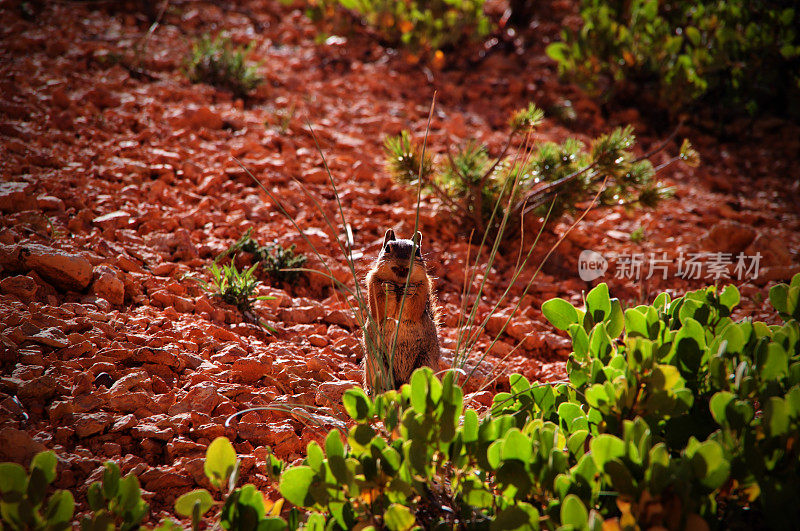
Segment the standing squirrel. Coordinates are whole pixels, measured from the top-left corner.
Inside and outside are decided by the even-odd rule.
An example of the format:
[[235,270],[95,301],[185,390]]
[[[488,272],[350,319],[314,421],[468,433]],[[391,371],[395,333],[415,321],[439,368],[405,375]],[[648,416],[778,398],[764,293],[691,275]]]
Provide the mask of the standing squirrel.
[[[387,229],[379,257],[366,277],[370,318],[367,324],[364,337],[364,388],[378,392],[397,388],[408,381],[415,369],[425,366],[438,370],[440,351],[438,336],[436,299],[432,291],[432,282],[427,273],[425,263],[420,250],[422,234],[418,231],[412,239],[397,239],[393,230]],[[392,353],[392,346],[396,336],[396,343]]]

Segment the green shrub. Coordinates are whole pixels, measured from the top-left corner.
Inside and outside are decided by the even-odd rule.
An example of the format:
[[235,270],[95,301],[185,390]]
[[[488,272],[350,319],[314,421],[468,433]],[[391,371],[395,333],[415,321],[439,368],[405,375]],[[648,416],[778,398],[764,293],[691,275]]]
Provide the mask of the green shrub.
[[[332,30],[343,26],[343,20],[340,15],[346,12],[353,16],[372,29],[382,41],[391,46],[403,46],[419,57],[437,53],[441,58],[441,52],[465,41],[480,39],[488,34],[491,28],[490,22],[484,13],[484,0],[433,0],[429,1],[403,0],[319,0],[309,3],[307,13],[311,19],[321,23],[326,22]],[[331,26],[331,20],[339,21]]]
[[264,81],[257,69],[258,65],[245,60],[252,50],[253,43],[246,47],[235,47],[228,36],[220,35],[212,39],[206,34],[194,44],[190,53],[185,62],[185,68],[187,76],[192,83],[205,83],[221,89],[231,91],[235,96],[243,98],[249,94]]
[[753,5],[742,0],[721,0],[694,2],[683,0],[637,0],[630,2],[602,0],[581,0],[582,28],[578,31],[564,30],[563,42],[551,44],[546,52],[559,63],[560,72],[599,93],[606,93],[628,80],[645,85],[645,90],[656,91],[660,103],[674,113],[684,111],[687,105],[703,102],[729,114],[755,113],[761,105],[784,115],[788,112],[796,117],[800,116],[800,19],[796,7],[787,2],[771,0]]
[[427,367],[415,372],[409,384],[371,399],[359,389],[348,390],[343,397],[345,410],[356,423],[343,440],[339,430],[330,431],[323,446],[309,442],[306,460],[297,467],[270,466],[280,477],[279,489],[286,500],[310,511],[309,523],[334,529],[368,525],[381,528],[594,529],[662,526],[671,529],[765,525],[787,529],[797,521],[800,490],[800,327],[797,321],[800,274],[789,285],[778,286],[770,293],[788,319],[782,326],[730,319],[731,312],[740,300],[736,287],[702,289],[674,300],[662,293],[650,304],[624,310],[602,283],[586,295],[586,307],[579,310],[560,298],[545,302],[541,310],[556,327],[570,332],[574,350],[567,365],[569,384],[532,384],[519,374],[510,377],[510,392],[497,394],[490,412],[482,418],[472,409],[463,410],[463,394],[449,371],[440,382]]
[[254,296],[260,282],[255,278],[254,270],[258,267],[258,263],[241,271],[232,262],[220,267],[215,261],[207,268],[212,278],[210,282],[197,278],[192,278],[200,283],[203,289],[213,297],[217,297],[229,304],[236,306],[239,311],[246,312],[252,310],[252,305],[255,300],[271,300],[275,297],[267,296]]
[[14,530],[65,530],[70,529],[75,506],[74,497],[68,490],[56,490],[46,499],[47,488],[56,478],[57,457],[53,451],[40,452],[33,458],[27,474],[23,467],[15,463],[0,463],[0,528],[7,527]]
[[[439,164],[434,164],[427,158],[420,169],[421,147],[413,141],[408,131],[386,139],[384,145],[388,170],[398,183],[416,187],[421,176],[423,188],[439,198],[462,227],[474,230],[479,237],[488,229],[495,231],[500,221],[496,206],[505,201],[516,214],[530,211],[556,218],[566,211],[581,209],[578,205],[597,195],[599,206],[632,205],[651,207],[672,194],[672,189],[661,185],[655,178],[656,171],[669,163],[656,168],[645,158],[635,156],[631,151],[636,141],[631,127],[618,128],[595,139],[588,148],[578,140],[569,139],[562,143],[542,142],[524,148],[512,156],[506,156],[514,138],[539,124],[544,116],[542,111],[532,105],[512,115],[508,142],[498,158],[490,158],[487,147],[471,139]],[[684,141],[679,154],[670,161],[683,160],[692,165],[698,164],[697,155],[688,142]]]
[[139,529],[142,520],[146,517],[150,506],[141,498],[141,490],[138,480],[134,475],[130,473],[122,479],[119,467],[113,461],[106,461],[102,481],[94,482],[87,491],[87,498],[92,514],[83,517],[80,523],[81,531],[116,529],[123,531]]
[[295,253],[296,246],[292,244],[286,249],[276,240],[264,246],[260,245],[252,236],[252,228],[249,228],[238,240],[216,258],[215,262],[226,256],[235,254],[241,251],[251,254],[260,265],[262,270],[273,280],[277,282],[291,284],[297,281],[299,277],[303,272],[299,270],[303,268],[307,260],[306,255]]

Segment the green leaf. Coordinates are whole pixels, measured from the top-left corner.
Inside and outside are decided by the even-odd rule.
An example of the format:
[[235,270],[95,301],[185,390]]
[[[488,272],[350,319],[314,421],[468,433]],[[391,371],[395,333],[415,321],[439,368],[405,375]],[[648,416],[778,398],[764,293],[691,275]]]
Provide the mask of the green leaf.
[[343,404],[347,413],[352,419],[360,422],[365,420],[373,414],[373,405],[370,399],[361,388],[355,387],[345,391],[342,397]]
[[723,427],[727,425],[727,420],[726,409],[729,403],[734,400],[735,396],[731,393],[726,391],[720,391],[713,395],[709,403],[709,408],[713,417],[718,424]]
[[334,457],[344,457],[345,455],[344,448],[339,431],[333,428],[326,437],[325,443],[326,453],[329,458]]
[[75,504],[73,495],[69,491],[63,490],[58,490],[50,497],[45,515],[46,519],[50,525],[58,523],[69,523],[73,517]]
[[307,457],[306,459],[308,464],[315,472],[319,472],[321,468],[324,458],[324,456],[320,446],[316,441],[310,441],[307,446]]
[[12,492],[21,494],[25,492],[27,480],[27,474],[24,468],[19,464],[8,462],[0,463],[0,493],[4,494]]
[[214,501],[210,493],[205,489],[196,489],[180,496],[175,502],[175,510],[178,515],[185,517],[191,517],[194,510],[195,504],[199,504],[199,515],[202,516],[213,506]]
[[569,494],[562,503],[560,512],[561,524],[567,526],[572,526],[573,529],[582,529],[586,528],[588,521],[588,511],[578,496],[574,494]]
[[624,313],[626,334],[631,337],[640,336],[646,338],[650,337],[649,336],[646,316],[634,308],[628,308]]
[[141,489],[137,477],[131,474],[129,474],[119,482],[119,490],[117,496],[117,500],[120,506],[126,510],[133,510],[143,505],[143,501],[141,497]]
[[206,475],[213,485],[221,489],[227,484],[228,478],[233,471],[237,458],[235,450],[229,440],[225,437],[217,437],[209,446],[206,453],[206,457],[204,465],[204,470]]
[[740,294],[738,289],[733,285],[727,285],[722,291],[719,296],[720,302],[730,310],[731,310],[740,303]]
[[101,483],[99,481],[91,484],[87,491],[87,499],[89,503],[90,508],[94,511],[98,511],[106,505],[106,501],[104,497]]
[[569,50],[569,46],[562,42],[556,42],[552,43],[546,47],[545,51],[548,57],[560,63],[566,63],[568,60]]
[[105,498],[110,500],[115,497],[119,489],[119,484],[121,477],[121,473],[117,464],[112,461],[107,461],[104,466],[102,485]]
[[532,453],[532,447],[530,439],[526,436],[517,428],[512,428],[506,435],[504,441],[501,454],[502,460],[507,460],[516,459],[526,464],[530,460]]
[[789,286],[785,284],[777,284],[770,289],[769,298],[772,305],[777,311],[788,314],[787,301]]
[[790,421],[788,408],[785,400],[777,397],[770,397],[764,406],[764,423],[767,434],[773,437],[777,437],[786,434],[789,428]]
[[720,487],[727,480],[730,470],[730,463],[726,460],[722,446],[716,442],[711,440],[707,440],[699,445],[691,457],[691,463],[696,477],[708,490],[714,490]]
[[595,323],[603,322],[611,313],[611,304],[608,287],[606,283],[600,283],[587,294],[586,301],[587,312],[591,315]]
[[58,460],[55,453],[51,450],[43,452],[38,452],[31,462],[31,471],[36,468],[42,471],[44,478],[48,485],[56,478],[56,464],[58,464]]
[[37,454],[33,459],[30,465],[31,470],[38,468],[42,471],[45,481],[49,484],[56,478],[56,471],[57,459],[56,454],[52,451],[44,451]]
[[589,339],[586,330],[579,324],[571,324],[569,327],[569,331],[572,341],[573,350],[577,359],[584,360],[589,352]]
[[425,413],[427,404],[427,398],[429,390],[427,374],[424,370],[418,369],[413,374],[411,380],[411,404],[414,410],[418,413]]
[[621,333],[623,329],[625,321],[620,301],[616,297],[611,300],[611,312],[607,319],[607,331],[610,337],[617,338]]
[[759,358],[759,376],[764,381],[776,380],[785,376],[788,372],[788,364],[789,358],[787,353],[780,344],[772,342],[767,345],[766,351]]
[[314,472],[309,466],[298,466],[285,470],[281,476],[278,488],[282,496],[294,505],[301,507],[308,507],[314,502],[309,495],[309,488],[315,476]]
[[524,531],[537,530],[540,528],[539,521],[539,513],[533,506],[527,503],[517,501],[512,505],[500,511],[497,516],[491,523],[489,529],[492,531],[507,530]]
[[544,316],[553,326],[561,330],[567,330],[570,324],[578,323],[578,315],[577,311],[570,303],[563,299],[558,298],[554,298],[543,303],[541,308]]
[[625,444],[621,439],[609,434],[601,434],[590,440],[590,448],[593,460],[598,468],[603,470],[606,462],[612,459],[625,457]]
[[414,516],[408,507],[395,503],[390,505],[384,514],[384,522],[390,531],[407,531],[413,528],[416,521]]
[[466,443],[473,442],[478,440],[478,417],[476,411],[469,409],[464,412],[464,419],[462,431],[463,435],[463,441]]

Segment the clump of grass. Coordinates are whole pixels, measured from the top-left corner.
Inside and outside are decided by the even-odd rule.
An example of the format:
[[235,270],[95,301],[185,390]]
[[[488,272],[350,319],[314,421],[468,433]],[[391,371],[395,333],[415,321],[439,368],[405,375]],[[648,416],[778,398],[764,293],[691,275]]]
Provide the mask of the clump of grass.
[[207,268],[212,277],[210,282],[198,278],[194,278],[208,294],[214,297],[218,297],[223,301],[236,307],[240,312],[244,313],[252,311],[252,304],[257,300],[271,300],[275,297],[267,296],[254,296],[260,283],[256,278],[254,274],[257,264],[241,271],[232,263],[220,267],[215,261]]
[[[543,121],[544,113],[532,104],[511,116],[506,144],[498,156],[493,159],[485,145],[471,139],[443,160],[421,162],[421,150],[407,130],[386,139],[384,144],[388,169],[398,183],[423,189],[441,200],[461,227],[479,237],[486,231],[497,233],[499,216],[490,222],[495,205],[509,197],[513,199],[508,206],[515,221],[531,211],[540,217],[549,211],[554,219],[567,212],[580,212],[588,199],[597,194],[599,206],[615,206],[624,205],[652,207],[672,195],[673,190],[659,183],[656,177],[657,171],[679,159],[696,166],[698,158],[689,141],[684,141],[679,154],[655,168],[648,158],[666,147],[667,143],[648,154],[637,158],[632,151],[635,141],[632,126],[621,127],[598,137],[588,147],[576,139],[571,138],[559,144],[551,142],[531,142],[529,132]],[[521,134],[525,136],[514,154],[507,155]]]
[[251,53],[254,42],[245,47],[234,45],[229,37],[221,34],[213,39],[207,35],[202,36],[193,46],[187,59],[185,68],[187,76],[192,83],[205,83],[232,92],[235,96],[244,98],[265,81],[258,71],[259,64],[247,61],[247,56]]
[[249,228],[237,241],[215,259],[216,262],[228,255],[234,255],[239,252],[245,252],[253,255],[254,259],[261,268],[273,281],[291,284],[297,281],[301,273],[300,269],[304,266],[307,260],[307,256],[295,252],[295,243],[286,248],[275,240],[262,247],[252,236],[252,228]]

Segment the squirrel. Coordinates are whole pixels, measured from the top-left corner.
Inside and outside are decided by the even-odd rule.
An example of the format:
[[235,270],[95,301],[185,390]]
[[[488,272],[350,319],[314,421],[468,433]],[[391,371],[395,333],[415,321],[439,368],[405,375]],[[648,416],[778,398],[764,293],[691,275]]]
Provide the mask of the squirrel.
[[438,334],[438,310],[432,286],[420,249],[422,234],[417,231],[412,239],[397,239],[393,230],[389,228],[385,234],[383,245],[377,260],[366,276],[369,316],[364,335],[364,388],[370,391],[382,391],[396,388],[408,382],[414,370],[425,365],[437,371],[440,353]]

